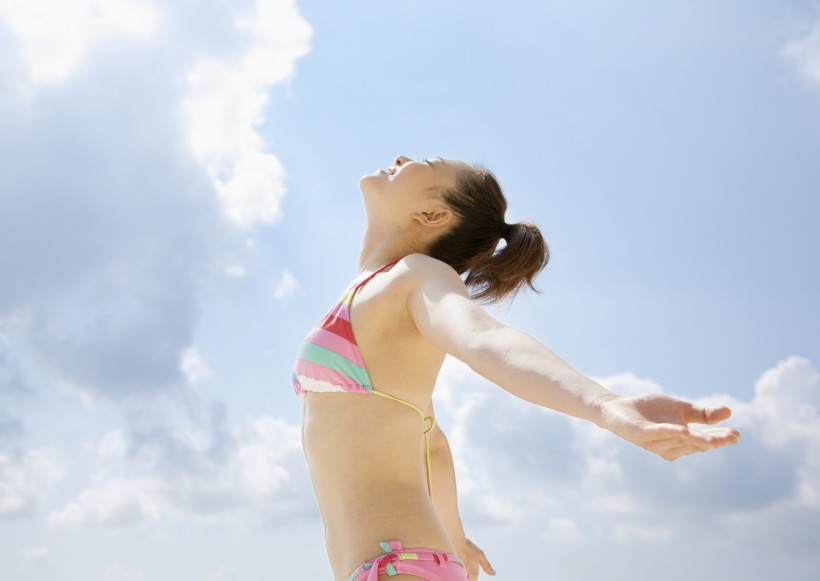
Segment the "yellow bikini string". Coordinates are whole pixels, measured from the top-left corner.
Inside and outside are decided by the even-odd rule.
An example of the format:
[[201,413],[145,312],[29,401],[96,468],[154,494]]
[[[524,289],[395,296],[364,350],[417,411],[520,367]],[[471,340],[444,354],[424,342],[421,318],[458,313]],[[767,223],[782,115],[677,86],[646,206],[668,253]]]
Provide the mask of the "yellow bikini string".
[[[425,416],[423,410],[411,403],[372,388],[372,392],[403,404],[414,409],[422,416],[424,431],[425,455],[426,468],[428,485],[428,492],[431,499],[433,498],[432,489],[431,467],[429,441],[428,434],[435,426],[435,418],[432,416]],[[426,428],[428,418],[430,421],[430,427]]]

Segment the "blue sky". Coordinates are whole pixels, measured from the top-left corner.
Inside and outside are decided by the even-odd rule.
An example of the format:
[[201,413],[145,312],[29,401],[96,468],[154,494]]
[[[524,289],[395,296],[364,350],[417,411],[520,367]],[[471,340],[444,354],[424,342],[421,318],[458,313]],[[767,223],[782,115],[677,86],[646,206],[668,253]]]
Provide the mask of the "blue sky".
[[290,386],[290,364],[300,339],[356,272],[364,220],[357,181],[397,155],[458,158],[487,165],[498,175],[509,201],[508,221],[533,220],[547,236],[553,257],[531,292],[492,313],[538,338],[579,369],[621,392],[662,391],[702,402],[728,402],[744,435],[739,446],[669,464],[642,453],[589,426],[525,404],[449,360],[435,394],[436,413],[454,448],[462,516],[469,536],[485,549],[501,580],[528,576],[530,555],[541,557],[552,579],[680,579],[699,578],[809,579],[820,573],[815,547],[820,543],[820,232],[820,6],[815,2],[692,2],[674,6],[645,2],[328,3],[279,0],[159,3],[146,0],[30,0],[25,4],[0,0],[0,560],[12,580],[190,580],[330,579],[321,524],[299,442],[300,405]]

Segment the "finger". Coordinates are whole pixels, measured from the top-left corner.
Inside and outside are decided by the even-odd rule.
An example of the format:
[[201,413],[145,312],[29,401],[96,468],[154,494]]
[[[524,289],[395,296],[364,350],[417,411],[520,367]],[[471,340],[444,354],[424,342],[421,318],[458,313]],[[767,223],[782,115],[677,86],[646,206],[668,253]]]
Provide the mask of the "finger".
[[666,454],[673,450],[685,448],[695,448],[699,450],[707,450],[713,447],[711,443],[705,440],[686,437],[680,437],[654,441],[646,449],[665,458]]
[[482,552],[480,560],[481,566],[484,570],[486,572],[490,575],[495,575],[495,572],[485,555]]
[[723,445],[736,443],[740,436],[739,432],[733,428],[723,427],[718,428],[709,428],[702,430],[690,430],[680,431],[677,433],[671,430],[660,430],[655,433],[653,438],[647,443],[647,447],[661,447],[665,449],[676,444],[683,445],[694,442],[697,442],[706,447],[718,447]]
[[644,446],[649,450],[659,454],[677,447],[689,446],[693,446],[701,450],[706,450],[719,447],[724,445],[736,443],[739,437],[739,433],[735,430],[728,428],[712,428],[700,431],[688,431],[687,433],[676,436],[668,436],[650,441]]
[[737,443],[740,438],[740,434],[737,430],[730,428],[716,428],[718,429],[703,430],[707,433],[711,440],[713,447],[717,448],[726,445],[732,445]]
[[732,414],[731,409],[726,406],[720,406],[710,407],[700,406],[696,404],[689,404],[687,407],[687,423],[715,424],[730,418]]
[[706,434],[702,434],[697,432],[693,432],[685,435],[654,440],[645,446],[647,450],[665,458],[669,451],[683,448],[695,450],[699,452],[708,450],[724,445],[716,440],[717,439]]
[[713,443],[701,441],[691,441],[681,445],[672,445],[665,448],[657,454],[667,460],[674,461],[682,456],[694,454],[701,452],[705,452],[724,445],[720,443]]
[[691,439],[703,442],[714,448],[737,443],[740,435],[737,430],[730,428],[711,428],[703,430],[691,432]]
[[683,456],[705,451],[708,449],[703,449],[696,446],[689,445],[687,446],[680,446],[669,449],[659,455],[664,459],[670,461],[674,461]]
[[728,434],[724,437],[705,436],[686,439],[680,439],[656,442],[649,450],[668,460],[674,460],[683,455],[687,455],[706,451],[728,445],[735,444],[739,435],[736,431],[727,429]]

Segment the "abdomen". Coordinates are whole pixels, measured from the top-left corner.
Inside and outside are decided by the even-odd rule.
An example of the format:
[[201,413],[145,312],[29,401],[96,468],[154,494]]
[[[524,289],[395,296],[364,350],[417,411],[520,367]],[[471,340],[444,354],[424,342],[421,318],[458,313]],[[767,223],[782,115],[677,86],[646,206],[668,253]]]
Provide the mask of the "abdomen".
[[423,430],[420,415],[410,408],[372,394],[334,393],[306,393],[303,421],[303,446],[326,531],[328,551],[336,577],[345,576],[364,559],[379,553],[378,541],[398,537],[407,546],[429,546],[451,551],[452,547],[427,492],[423,455]]

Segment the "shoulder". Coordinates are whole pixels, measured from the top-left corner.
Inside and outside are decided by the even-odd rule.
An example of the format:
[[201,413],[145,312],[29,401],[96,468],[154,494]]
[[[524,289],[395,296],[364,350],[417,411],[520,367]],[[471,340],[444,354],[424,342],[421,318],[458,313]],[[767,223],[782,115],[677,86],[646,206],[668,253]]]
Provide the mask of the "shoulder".
[[394,268],[396,289],[404,302],[409,306],[414,305],[428,305],[432,303],[441,303],[446,297],[469,300],[470,294],[462,278],[451,266],[444,262],[424,254],[415,253],[402,258]]
[[401,280],[402,284],[408,291],[412,292],[433,286],[445,286],[462,291],[465,296],[468,292],[466,286],[458,273],[448,264],[435,258],[419,253],[413,253],[401,259],[396,265],[397,280]]
[[467,287],[459,274],[448,264],[423,254],[414,254],[406,257],[399,262],[401,274],[405,279],[405,309],[420,335],[445,352],[460,358],[466,357],[465,345],[481,330],[489,328],[493,325],[491,318],[482,308],[471,300]]

